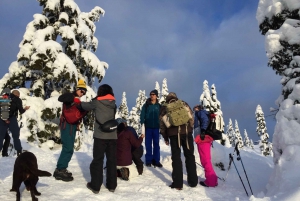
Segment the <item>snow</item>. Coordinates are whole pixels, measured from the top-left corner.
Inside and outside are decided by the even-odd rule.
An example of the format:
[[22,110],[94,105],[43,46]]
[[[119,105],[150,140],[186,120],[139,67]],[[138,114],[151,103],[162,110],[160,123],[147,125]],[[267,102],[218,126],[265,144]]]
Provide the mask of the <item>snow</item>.
[[[161,152],[161,161],[163,168],[144,167],[144,173],[128,181],[124,181],[118,178],[118,186],[114,193],[109,192],[103,184],[99,194],[94,194],[84,186],[90,181],[89,165],[92,160],[92,142],[91,138],[85,142],[80,151],[75,151],[68,168],[73,174],[74,180],[70,182],[57,181],[52,177],[40,177],[36,188],[42,193],[38,200],[125,200],[211,200],[215,201],[249,200],[253,201],[260,200],[277,200],[273,198],[264,197],[265,188],[273,168],[272,158],[261,155],[258,147],[254,150],[247,148],[241,149],[241,157],[253,191],[254,196],[248,197],[245,192],[233,164],[232,164],[225,182],[220,180],[218,186],[214,188],[205,188],[199,185],[193,189],[187,185],[186,171],[184,167],[184,183],[183,190],[179,191],[167,187],[172,181],[171,174],[172,170],[171,161],[170,147],[164,144],[163,139],[160,140]],[[34,153],[37,157],[39,169],[48,171],[52,174],[56,167],[56,163],[61,150],[61,146],[53,144],[50,140],[47,146],[40,148],[33,144],[26,143],[22,128],[21,133],[22,145],[24,149]],[[16,193],[11,191],[13,167],[16,156],[0,157],[0,165],[1,169],[0,176],[0,181],[1,185],[0,192],[0,200],[10,201],[15,199]],[[229,163],[229,153],[233,153],[233,148],[228,148],[214,142],[212,150],[212,157],[213,163],[219,162],[223,162],[226,170]],[[251,192],[242,167],[241,162],[236,160],[236,154],[234,154],[234,161],[236,165],[247,190],[250,196]],[[204,173],[202,168],[197,150],[195,149],[197,172],[200,181],[204,179]],[[31,200],[30,193],[25,190],[24,184],[20,186],[22,200],[27,201]],[[217,167],[213,166],[219,178],[225,178],[227,171],[223,171]],[[297,168],[294,167],[288,170],[297,172]],[[46,148],[54,145],[53,151]],[[182,153],[183,165],[184,166],[184,157]],[[295,182],[299,177],[294,177]],[[288,197],[292,195],[282,194]]]

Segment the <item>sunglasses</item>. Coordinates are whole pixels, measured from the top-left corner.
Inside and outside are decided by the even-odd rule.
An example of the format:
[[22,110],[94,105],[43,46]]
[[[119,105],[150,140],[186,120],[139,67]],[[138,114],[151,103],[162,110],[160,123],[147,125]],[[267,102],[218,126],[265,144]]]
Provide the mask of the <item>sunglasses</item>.
[[81,92],[84,96],[86,93],[86,91],[82,90],[81,91]]
[[153,96],[157,94],[155,94],[150,94],[150,96]]

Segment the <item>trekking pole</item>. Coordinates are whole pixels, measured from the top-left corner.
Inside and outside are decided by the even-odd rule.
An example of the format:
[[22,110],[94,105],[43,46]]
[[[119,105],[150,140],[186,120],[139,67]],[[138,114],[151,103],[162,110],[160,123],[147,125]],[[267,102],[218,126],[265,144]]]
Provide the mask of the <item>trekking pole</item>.
[[251,191],[252,195],[253,195],[252,189],[247,175],[243,164],[242,159],[240,155],[240,153],[237,146],[235,147],[237,155],[237,160],[239,161],[240,160],[245,174],[247,181]]
[[[231,158],[229,154],[229,163],[227,170],[227,172],[225,178],[225,182],[228,176],[229,172],[233,159],[233,158],[232,156]],[[235,147],[234,151],[232,155],[233,156],[234,156],[234,153],[237,147],[238,143],[235,145]]]
[[[204,167],[200,164],[196,162],[195,163],[204,169]],[[223,181],[225,181],[225,179],[223,178],[219,178],[221,177],[217,176],[218,178],[219,179]]]
[[240,175],[233,159],[233,157],[231,153],[230,152],[229,156],[231,159],[234,165],[240,179],[245,191],[247,195],[248,196],[249,196],[244,184]]

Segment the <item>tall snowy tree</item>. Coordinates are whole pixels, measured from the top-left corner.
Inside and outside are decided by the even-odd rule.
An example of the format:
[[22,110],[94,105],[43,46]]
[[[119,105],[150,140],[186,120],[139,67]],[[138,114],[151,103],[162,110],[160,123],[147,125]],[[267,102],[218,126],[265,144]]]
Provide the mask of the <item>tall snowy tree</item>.
[[158,99],[159,101],[161,97],[160,96],[161,92],[160,91],[160,86],[158,82],[156,80],[155,84],[155,88],[158,92]]
[[203,91],[201,95],[200,96],[200,104],[208,111],[213,111],[214,109],[212,107],[212,103],[210,90],[208,85],[208,81],[206,80],[204,80],[203,85]]
[[253,150],[254,148],[254,144],[252,138],[250,141],[250,146]]
[[166,100],[166,97],[169,93],[167,84],[167,80],[168,79],[164,78],[162,83],[161,96],[159,102],[160,104],[164,104]]
[[251,147],[251,142],[248,136],[246,129],[244,129],[244,145],[247,147]]
[[260,105],[258,105],[256,109],[255,115],[256,115],[257,126],[256,131],[257,132],[259,137],[260,137],[260,144],[259,144],[262,154],[266,156],[269,155],[270,155],[269,145],[268,138],[269,140],[269,136],[267,132],[266,122],[265,121],[264,114]]
[[137,132],[140,132],[141,125],[140,124],[140,115],[142,107],[146,101],[147,99],[146,94],[145,96],[145,91],[139,90],[138,98],[136,100],[136,104],[132,109],[130,112],[129,118],[128,121],[129,125],[133,127]]
[[214,84],[212,84],[211,89],[212,90],[209,89],[208,82],[207,80],[204,80],[203,85],[203,91],[201,95],[200,96],[200,103],[207,111],[217,114],[215,121],[216,121],[216,128],[224,133],[225,127],[223,116],[223,113],[221,109],[221,104],[219,100],[217,98],[217,93],[216,88]]
[[235,144],[239,143],[238,144],[238,148],[240,149],[244,147],[244,145],[242,137],[240,133],[240,130],[239,129],[237,120],[235,120]]
[[129,112],[128,109],[126,96],[126,92],[123,92],[120,106],[119,105],[118,111],[119,117],[127,121],[128,119]]
[[229,142],[232,146],[234,146],[235,136],[235,129],[234,131],[232,121],[233,120],[229,119],[229,124],[228,122],[226,134],[228,136]]
[[256,17],[258,21],[260,31],[265,37],[265,44],[268,60],[268,64],[281,78],[280,82],[282,86],[282,91],[276,102],[279,110],[276,115],[276,125],[274,131],[272,143],[272,148],[274,156],[273,160],[275,164],[272,179],[268,184],[268,189],[275,189],[268,194],[277,194],[277,190],[283,188],[295,191],[297,187],[289,179],[294,177],[293,171],[287,171],[291,166],[300,167],[300,158],[299,154],[300,146],[300,138],[298,134],[300,129],[300,111],[299,107],[300,99],[300,45],[299,39],[300,27],[300,2],[297,0],[260,0],[258,6]]
[[[17,56],[17,61],[12,62],[9,68],[9,72],[4,75],[0,82],[0,91],[6,87],[12,89],[18,88],[22,92],[20,97],[24,100],[24,104],[32,103],[30,110],[22,115],[22,121],[27,129],[24,134],[30,142],[35,142],[40,146],[51,137],[59,136],[59,119],[62,104],[57,101],[58,96],[66,91],[73,91],[79,79],[84,79],[88,85],[88,91],[83,100],[88,101],[96,95],[92,88],[96,77],[100,83],[104,76],[109,64],[100,61],[94,53],[98,45],[98,39],[94,36],[96,29],[95,22],[100,20],[100,15],[104,15],[104,10],[97,6],[88,13],[82,12],[73,0],[38,0],[42,9],[42,14],[34,14],[33,21],[29,22],[27,26],[22,40],[19,45],[20,50]],[[84,121],[87,128],[92,129],[93,114],[91,112],[88,118]],[[77,144],[81,138],[77,136]]]

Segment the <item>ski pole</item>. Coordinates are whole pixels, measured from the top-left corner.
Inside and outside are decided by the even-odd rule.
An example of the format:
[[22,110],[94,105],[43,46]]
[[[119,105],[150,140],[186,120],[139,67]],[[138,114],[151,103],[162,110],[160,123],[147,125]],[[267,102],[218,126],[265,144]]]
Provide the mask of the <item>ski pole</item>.
[[[218,178],[219,179],[225,182],[225,179],[223,178],[219,178],[221,177],[217,176]],[[196,162],[195,163],[204,169],[204,167],[200,164]]]
[[238,157],[237,158],[238,162],[240,160],[245,174],[247,181],[251,191],[252,195],[253,195],[252,189],[250,183],[246,172],[243,164],[242,159],[240,155],[240,153],[238,149],[238,147],[234,148],[236,149],[237,155]]
[[244,184],[240,175],[233,159],[233,157],[231,153],[230,152],[229,156],[231,159],[234,165],[240,179],[245,191],[247,195],[248,196],[249,196]]
[[[225,181],[227,179],[229,172],[233,159],[233,157],[230,157],[230,154],[229,157],[229,163],[227,171],[225,178]],[[237,147],[238,144],[238,142],[235,146],[234,152],[233,152],[232,156],[234,156],[234,153]]]

